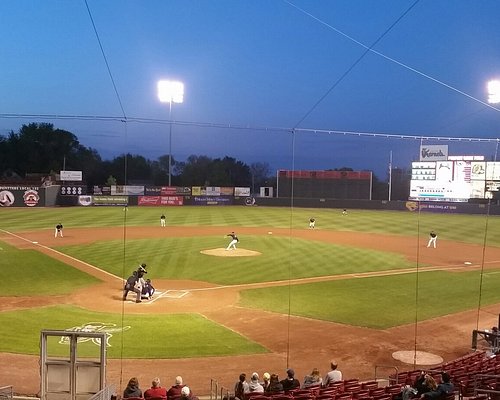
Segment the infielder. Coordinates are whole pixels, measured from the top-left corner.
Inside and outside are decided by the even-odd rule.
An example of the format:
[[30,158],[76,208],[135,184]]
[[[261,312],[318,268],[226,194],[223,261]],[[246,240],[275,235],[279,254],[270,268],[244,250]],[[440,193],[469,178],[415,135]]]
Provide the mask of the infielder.
[[236,250],[236,244],[240,241],[234,232],[229,233],[231,234],[226,235],[227,237],[231,237],[232,239],[228,246],[227,245],[226,251],[229,250]]
[[432,244],[435,249],[436,247],[437,234],[433,231],[431,231],[429,235],[429,240],[427,246],[428,247],[432,246],[430,245]]
[[160,225],[161,227],[165,227],[166,225],[166,217],[163,213],[160,217]]
[[60,223],[58,223],[55,228],[55,233],[54,237],[57,237],[59,235],[61,237],[63,237],[63,225]]
[[310,218],[309,223],[309,227],[310,229],[314,229],[315,227],[315,220],[314,218]]

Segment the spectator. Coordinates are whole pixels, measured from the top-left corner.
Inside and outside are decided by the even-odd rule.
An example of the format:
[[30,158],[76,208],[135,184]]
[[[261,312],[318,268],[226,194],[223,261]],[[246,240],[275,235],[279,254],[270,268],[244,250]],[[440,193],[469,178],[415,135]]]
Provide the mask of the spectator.
[[336,361],[332,360],[330,363],[331,369],[331,371],[327,373],[327,374],[323,382],[323,386],[325,387],[334,382],[341,381],[343,380],[342,373],[342,372],[337,369],[338,366]]
[[167,393],[167,398],[170,400],[178,400],[181,398],[181,394],[182,388],[186,385],[183,385],[183,380],[181,376],[177,376],[175,379],[175,385],[170,388]]
[[249,385],[249,392],[255,392],[262,393],[264,392],[264,388],[259,381],[259,376],[257,372],[254,372],[252,375]]
[[132,377],[129,381],[127,386],[124,391],[123,396],[123,398],[125,398],[142,397],[142,391],[139,387],[139,383],[137,378],[136,377]]
[[235,385],[234,391],[235,395],[235,399],[236,398],[240,400],[246,400],[246,394],[249,393],[249,386],[247,382],[246,381],[246,375],[245,373],[241,373],[238,381]]
[[408,400],[415,397],[419,397],[424,394],[437,388],[437,384],[432,376],[422,371],[420,375],[416,378],[412,386],[408,385],[404,387],[399,395],[395,396],[394,400]]
[[160,379],[157,377],[155,377],[152,382],[152,386],[144,392],[144,397],[146,400],[149,399],[153,399],[157,400],[161,398],[162,399],[166,400],[167,398],[167,393],[166,388],[160,386]]
[[306,389],[307,388],[321,386],[323,381],[320,375],[319,369],[318,368],[314,368],[311,373],[310,375],[306,375],[304,379],[304,382],[302,388]]
[[443,398],[445,395],[450,394],[454,392],[454,386],[450,380],[450,376],[445,372],[441,372],[441,382],[436,389],[423,394],[420,398],[428,400],[434,400]]
[[265,393],[266,392],[268,387],[269,387],[270,381],[270,374],[267,372],[266,371],[263,375],[263,381],[262,385],[264,389]]
[[290,368],[286,370],[287,376],[287,377],[279,382],[282,384],[284,392],[289,391],[295,389],[300,388],[300,383],[294,376],[294,370]]
[[283,386],[279,380],[279,378],[277,374],[271,374],[270,379],[269,385],[267,389],[267,392],[274,393],[279,393],[284,391]]
[[198,400],[198,397],[193,395],[189,387],[188,386],[184,386],[181,391],[181,400]]

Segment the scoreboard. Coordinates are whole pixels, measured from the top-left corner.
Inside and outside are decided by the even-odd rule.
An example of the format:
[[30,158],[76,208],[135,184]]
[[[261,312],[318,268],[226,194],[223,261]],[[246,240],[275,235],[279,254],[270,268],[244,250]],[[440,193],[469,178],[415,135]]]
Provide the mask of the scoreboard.
[[495,197],[500,187],[500,162],[489,162],[482,160],[477,160],[455,159],[456,160],[436,161],[421,161],[412,163],[412,172],[410,186],[409,200],[429,201],[467,202],[471,199],[486,199]]

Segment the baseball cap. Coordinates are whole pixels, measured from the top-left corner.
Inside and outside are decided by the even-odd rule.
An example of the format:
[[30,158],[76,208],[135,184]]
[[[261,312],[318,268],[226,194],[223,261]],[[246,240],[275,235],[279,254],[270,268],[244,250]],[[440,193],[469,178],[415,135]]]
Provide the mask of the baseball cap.
[[269,380],[270,378],[270,374],[267,372],[266,371],[263,375],[263,379],[265,380]]

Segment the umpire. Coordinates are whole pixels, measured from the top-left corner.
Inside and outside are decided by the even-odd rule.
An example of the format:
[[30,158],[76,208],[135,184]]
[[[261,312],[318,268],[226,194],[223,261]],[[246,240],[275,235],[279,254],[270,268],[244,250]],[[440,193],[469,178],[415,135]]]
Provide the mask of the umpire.
[[136,303],[141,303],[141,291],[137,284],[139,280],[138,273],[138,271],[134,271],[132,275],[128,278],[124,286],[123,301],[126,301],[127,296],[130,290],[137,294],[136,295]]

